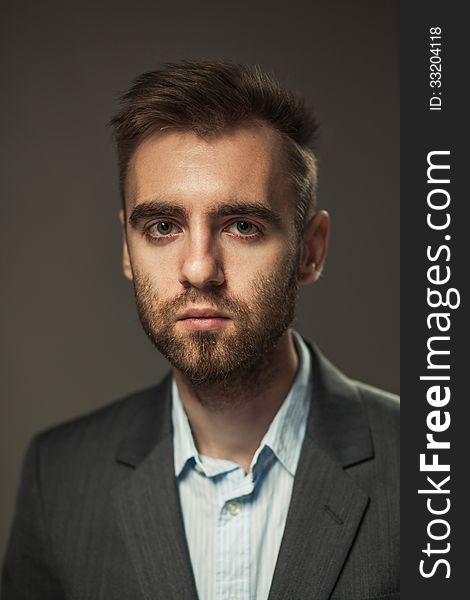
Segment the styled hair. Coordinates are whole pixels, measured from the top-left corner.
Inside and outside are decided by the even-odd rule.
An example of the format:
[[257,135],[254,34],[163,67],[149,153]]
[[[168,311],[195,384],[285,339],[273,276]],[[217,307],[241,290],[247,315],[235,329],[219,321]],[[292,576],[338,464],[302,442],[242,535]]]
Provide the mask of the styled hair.
[[121,195],[125,209],[125,182],[129,160],[138,145],[145,137],[163,127],[192,131],[201,136],[207,136],[249,121],[259,121],[269,125],[282,136],[288,161],[287,168],[297,197],[296,214],[296,226],[298,233],[302,232],[308,218],[314,210],[317,179],[316,159],[311,147],[318,125],[302,99],[283,87],[274,77],[264,72],[257,66],[250,66],[223,61],[183,61],[175,63],[167,63],[157,70],[145,73],[136,78],[129,90],[120,97],[120,110],[110,123],[114,130],[114,136],[117,146]]

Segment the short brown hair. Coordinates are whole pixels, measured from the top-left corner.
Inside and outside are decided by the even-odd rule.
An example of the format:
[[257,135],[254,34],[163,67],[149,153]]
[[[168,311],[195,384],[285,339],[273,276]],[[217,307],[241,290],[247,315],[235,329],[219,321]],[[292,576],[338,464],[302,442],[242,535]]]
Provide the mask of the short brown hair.
[[121,195],[125,208],[125,180],[129,161],[138,144],[149,134],[162,127],[171,127],[193,131],[201,136],[208,135],[250,120],[259,120],[268,124],[281,134],[286,146],[289,163],[289,171],[298,199],[296,210],[296,226],[299,233],[303,230],[307,219],[314,209],[317,178],[316,158],[310,146],[317,128],[316,121],[301,99],[282,87],[274,77],[264,72],[257,66],[248,66],[229,62],[201,61],[184,61],[176,63],[168,63],[156,70],[141,75],[135,79],[132,86],[120,99],[121,109],[111,121],[117,146]]

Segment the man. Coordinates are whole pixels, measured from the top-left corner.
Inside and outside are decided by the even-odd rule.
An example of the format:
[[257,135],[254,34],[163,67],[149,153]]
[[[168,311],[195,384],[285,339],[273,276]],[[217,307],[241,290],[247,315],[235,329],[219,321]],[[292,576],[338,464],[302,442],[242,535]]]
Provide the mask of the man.
[[229,63],[183,62],[140,76],[123,99],[121,111],[113,120],[118,150],[122,197],[123,265],[125,276],[133,282],[139,316],[146,334],[172,365],[172,373],[159,385],[37,436],[27,453],[14,526],[4,569],[2,598],[73,599],[249,600],[398,598],[398,404],[392,396],[346,378],[292,328],[298,286],[314,282],[320,276],[328,249],[329,215],[315,208],[316,160],[309,146],[316,125],[304,105],[261,70]]

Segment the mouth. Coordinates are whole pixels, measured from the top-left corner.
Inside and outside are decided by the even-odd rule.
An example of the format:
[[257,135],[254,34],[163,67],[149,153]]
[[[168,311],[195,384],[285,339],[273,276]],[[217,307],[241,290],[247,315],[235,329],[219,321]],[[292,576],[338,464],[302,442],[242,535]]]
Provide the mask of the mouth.
[[194,307],[187,310],[178,317],[178,322],[181,322],[183,327],[190,330],[213,330],[220,329],[226,326],[231,319],[228,316],[221,312],[209,307]]

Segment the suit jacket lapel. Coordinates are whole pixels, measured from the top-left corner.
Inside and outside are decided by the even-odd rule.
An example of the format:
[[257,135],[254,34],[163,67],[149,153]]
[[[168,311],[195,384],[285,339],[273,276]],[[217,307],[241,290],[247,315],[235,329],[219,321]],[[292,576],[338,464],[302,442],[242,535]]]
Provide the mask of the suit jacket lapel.
[[286,598],[317,600],[328,600],[344,564],[369,501],[368,496],[343,469],[347,467],[372,457],[373,451],[369,428],[364,409],[353,384],[325,359],[318,350],[312,350],[314,383],[312,402],[305,439],[297,470],[284,534],[273,578],[269,600],[282,600]]
[[159,388],[153,391],[152,397],[144,406],[119,451],[118,461],[136,469],[113,492],[114,506],[121,531],[145,600],[194,600],[197,596],[184,529],[178,493],[174,474],[170,408],[171,402],[169,378]]
[[269,600],[283,600],[287,598],[318,600],[325,600],[329,598],[345,560],[368,502],[368,496],[356,486],[349,476],[308,438],[306,438],[296,477],[285,530],[272,583]]

